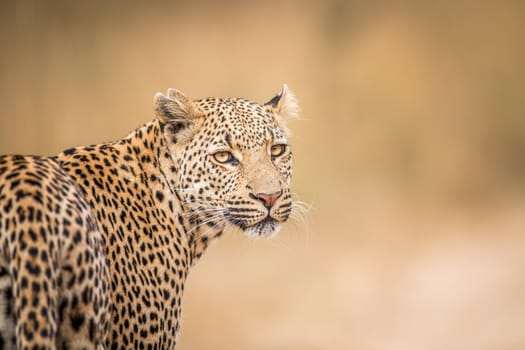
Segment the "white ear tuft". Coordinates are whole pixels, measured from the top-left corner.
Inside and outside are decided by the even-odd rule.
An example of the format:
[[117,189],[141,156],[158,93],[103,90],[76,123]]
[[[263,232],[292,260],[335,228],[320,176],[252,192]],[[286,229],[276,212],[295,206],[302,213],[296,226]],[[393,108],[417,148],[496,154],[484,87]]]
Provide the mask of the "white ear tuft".
[[274,113],[280,117],[285,120],[294,119],[299,117],[300,110],[298,102],[294,94],[289,90],[287,85],[284,84],[280,92],[269,101],[265,104],[271,107]]

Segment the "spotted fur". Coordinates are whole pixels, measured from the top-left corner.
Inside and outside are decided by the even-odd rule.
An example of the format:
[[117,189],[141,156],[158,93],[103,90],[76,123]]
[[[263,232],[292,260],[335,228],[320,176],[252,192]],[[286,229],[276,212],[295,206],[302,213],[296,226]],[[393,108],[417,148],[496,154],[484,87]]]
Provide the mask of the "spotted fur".
[[201,256],[211,242],[230,226],[236,226],[255,239],[274,236],[291,214],[292,202],[289,187],[292,170],[292,155],[287,140],[286,120],[297,112],[296,101],[286,87],[265,105],[238,98],[209,98],[191,101],[178,91],[170,89],[167,95],[155,95],[156,118],[118,141],[87,147],[69,149],[55,157],[17,156],[0,156],[0,349],[170,349],[175,346],[180,323],[182,294],[189,269]]

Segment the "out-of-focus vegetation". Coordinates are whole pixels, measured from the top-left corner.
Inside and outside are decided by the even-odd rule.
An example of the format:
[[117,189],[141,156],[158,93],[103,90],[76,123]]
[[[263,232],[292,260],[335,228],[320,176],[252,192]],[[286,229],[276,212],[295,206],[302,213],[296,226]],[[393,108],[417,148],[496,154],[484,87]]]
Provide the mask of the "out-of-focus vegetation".
[[298,198],[314,205],[306,223],[293,223],[275,241],[252,242],[235,234],[227,235],[201,262],[189,277],[180,349],[522,349],[525,345],[525,176],[525,2],[415,1],[253,1],[17,1],[7,0],[0,3],[0,153],[54,154],[70,146],[113,140],[153,117],[151,101],[154,93],[174,86],[194,98],[210,95],[241,96],[264,102],[287,83],[301,101],[303,120],[292,123],[295,164],[294,188]]

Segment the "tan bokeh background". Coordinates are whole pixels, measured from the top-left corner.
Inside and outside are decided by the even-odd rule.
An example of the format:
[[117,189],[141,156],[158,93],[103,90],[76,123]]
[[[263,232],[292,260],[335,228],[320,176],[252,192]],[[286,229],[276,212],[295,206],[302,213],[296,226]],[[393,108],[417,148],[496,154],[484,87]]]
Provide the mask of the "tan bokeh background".
[[4,1],[0,2],[0,153],[54,154],[67,147],[116,139],[152,117],[152,96],[173,86],[196,98],[214,95],[247,97],[264,103],[286,82],[301,101],[303,120],[292,123],[295,160],[294,193],[313,207],[305,220],[291,223],[275,241],[255,242],[231,232],[209,251],[190,275],[187,286],[180,349],[330,349],[381,350],[434,349],[489,350],[525,349],[525,1],[406,1],[396,5],[389,1],[143,1]]

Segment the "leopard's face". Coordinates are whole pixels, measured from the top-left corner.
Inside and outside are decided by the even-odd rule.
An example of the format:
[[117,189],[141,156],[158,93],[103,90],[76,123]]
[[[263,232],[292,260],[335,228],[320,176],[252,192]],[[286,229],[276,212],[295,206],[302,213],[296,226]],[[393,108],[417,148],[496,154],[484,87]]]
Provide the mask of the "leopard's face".
[[292,173],[292,155],[290,146],[284,132],[277,124],[271,111],[263,106],[244,100],[220,100],[215,109],[205,116],[201,127],[185,148],[180,176],[180,186],[189,191],[182,191],[186,203],[199,212],[204,212],[207,219],[222,218],[239,227],[252,237],[270,237],[278,232],[281,224],[287,220],[291,210],[290,181]]
[[289,99],[288,103],[294,103],[293,96],[285,89],[265,106],[243,99],[207,99],[195,101],[191,107],[198,116],[180,132],[172,150],[179,155],[179,168],[177,186],[181,200],[201,221],[215,225],[233,225],[241,229],[252,238],[270,238],[278,233],[282,224],[289,218],[292,208],[292,200],[289,187],[292,174],[292,150],[287,138],[288,134],[283,117],[285,98]]

